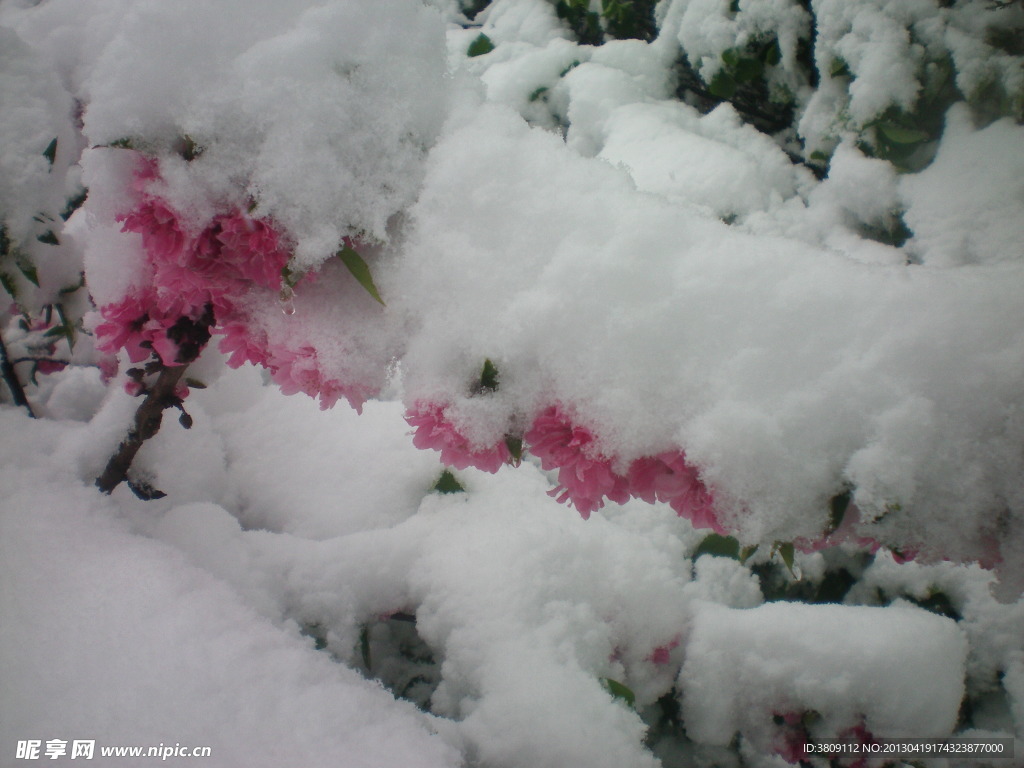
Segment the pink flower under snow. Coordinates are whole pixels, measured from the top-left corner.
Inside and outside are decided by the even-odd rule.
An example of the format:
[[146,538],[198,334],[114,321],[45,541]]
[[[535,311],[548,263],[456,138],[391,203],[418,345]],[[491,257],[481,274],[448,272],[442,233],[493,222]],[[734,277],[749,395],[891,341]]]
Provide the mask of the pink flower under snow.
[[326,377],[321,367],[315,347],[307,346],[294,350],[281,346],[268,349],[266,366],[271,372],[271,378],[280,388],[283,394],[290,395],[301,392],[311,397],[319,398],[321,410],[325,410],[333,406],[341,397],[345,397],[353,408],[360,414],[364,402],[372,393],[369,388],[343,384],[339,379]]
[[775,734],[771,746],[772,751],[789,763],[796,764],[807,759],[809,739],[807,731],[803,724],[803,714],[798,712],[788,712],[781,715],[775,715],[775,720],[781,727]]
[[680,645],[680,637],[676,636],[673,640],[652,650],[651,654],[647,657],[649,661],[657,665],[665,665],[670,663],[671,659],[671,652]]
[[105,321],[96,327],[97,342],[96,347],[98,351],[113,354],[123,347],[132,363],[136,363],[147,359],[152,351],[149,345],[142,344],[149,341],[143,330],[149,319],[148,311],[152,303],[150,296],[143,292],[128,295],[119,302],[102,306],[100,312]]
[[218,346],[220,351],[229,355],[227,365],[232,368],[237,368],[247,362],[267,367],[269,359],[265,334],[254,335],[246,323],[239,321],[233,321],[223,324],[217,332],[224,335]]
[[186,316],[194,320],[202,314],[202,309],[197,311],[192,309],[164,311],[154,299],[154,292],[150,290],[130,293],[119,302],[102,306],[100,312],[105,321],[96,327],[97,351],[113,354],[123,347],[132,363],[144,362],[153,353],[157,354],[165,365],[179,365],[180,346],[169,336],[168,331]]
[[678,515],[687,519],[697,528],[710,528],[720,534],[727,534],[715,515],[713,495],[701,480],[697,469],[688,464],[684,452],[677,450],[635,460],[630,466],[627,475],[630,495],[652,504],[655,500],[669,504]]
[[159,198],[147,197],[130,213],[119,218],[122,223],[122,230],[141,234],[143,247],[149,257],[158,261],[171,262],[179,261],[190,244],[190,240],[179,220],[178,214],[167,204]]
[[586,520],[594,510],[602,508],[605,497],[622,504],[629,498],[627,481],[612,470],[612,459],[603,454],[595,436],[589,429],[574,424],[558,404],[549,407],[536,417],[531,428],[524,436],[533,454],[539,458],[545,470],[558,470],[559,486],[548,493],[561,502],[570,501]]
[[41,359],[36,361],[36,370],[42,374],[49,374],[61,371],[67,366],[67,363],[59,360]]
[[[852,543],[860,549],[874,554],[883,546],[880,542],[870,537],[860,535],[856,532],[861,521],[861,515],[858,506],[851,502],[844,512],[842,520],[837,528],[829,533],[814,539],[800,538],[794,540],[794,545],[798,551],[806,553],[817,552],[847,543]],[[902,563],[913,561],[920,553],[916,550],[910,549],[890,550],[895,562]]]
[[290,258],[290,253],[282,245],[280,235],[265,221],[251,218],[239,211],[232,215],[218,218],[216,238],[222,246],[219,257],[224,264],[230,265],[237,275],[263,287],[272,289],[280,287],[282,270]]
[[412,443],[419,449],[432,449],[440,452],[442,461],[447,465],[461,470],[471,466],[493,474],[510,460],[510,453],[504,440],[489,448],[476,447],[463,435],[459,432],[447,417],[445,405],[422,401],[417,403],[406,414],[405,419],[415,430]]

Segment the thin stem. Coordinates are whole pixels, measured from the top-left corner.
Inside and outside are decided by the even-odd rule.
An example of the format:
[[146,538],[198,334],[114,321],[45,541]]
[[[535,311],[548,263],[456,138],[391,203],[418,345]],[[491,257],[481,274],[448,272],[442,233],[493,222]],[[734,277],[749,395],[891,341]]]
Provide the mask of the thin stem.
[[157,379],[136,412],[133,426],[129,430],[128,434],[109,461],[103,473],[96,479],[95,484],[103,493],[110,494],[116,486],[127,479],[128,472],[135,457],[144,442],[157,434],[162,423],[163,411],[167,408],[177,406],[181,402],[175,394],[176,386],[186,371],[187,365],[163,366]]
[[35,415],[15,370],[14,365],[9,358],[6,346],[3,340],[2,334],[0,334],[0,374],[11,392],[15,405],[25,407],[31,417],[35,419]]

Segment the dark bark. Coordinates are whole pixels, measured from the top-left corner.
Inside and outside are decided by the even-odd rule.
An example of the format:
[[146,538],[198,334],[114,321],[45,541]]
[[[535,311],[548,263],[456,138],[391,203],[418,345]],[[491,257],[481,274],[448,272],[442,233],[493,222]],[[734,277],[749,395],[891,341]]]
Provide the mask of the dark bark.
[[31,417],[35,418],[35,415],[27,398],[14,366],[9,357],[2,336],[0,336],[0,374],[11,392],[14,404],[25,408]]
[[[207,305],[198,320],[183,315],[167,331],[167,337],[177,345],[176,365],[165,365],[155,357],[142,369],[130,369],[128,375],[141,384],[144,376],[159,371],[156,381],[147,391],[145,398],[136,411],[134,422],[127,435],[109,461],[103,473],[96,479],[95,484],[103,493],[110,494],[117,485],[129,480],[128,473],[135,457],[144,442],[157,434],[162,423],[163,411],[169,408],[180,408],[182,412],[181,424],[186,428],[191,427],[191,417],[183,411],[181,398],[176,395],[175,391],[189,364],[195,360],[211,338],[211,329],[215,323],[212,305]],[[129,486],[138,497],[146,499],[160,498],[163,494],[143,482],[128,482]]]
[[116,486],[128,479],[128,472],[137,453],[145,441],[156,435],[160,428],[164,409],[180,406],[181,401],[174,392],[186,369],[187,365],[163,366],[156,381],[137,410],[134,422],[127,435],[107,464],[105,469],[94,483],[103,493],[110,494]]

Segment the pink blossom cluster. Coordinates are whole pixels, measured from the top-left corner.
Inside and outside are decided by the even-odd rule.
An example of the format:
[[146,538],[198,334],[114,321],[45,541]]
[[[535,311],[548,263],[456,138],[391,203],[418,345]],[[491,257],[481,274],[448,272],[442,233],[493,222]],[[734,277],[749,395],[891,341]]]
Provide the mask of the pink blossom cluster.
[[100,308],[104,322],[97,327],[98,349],[109,353],[124,348],[132,362],[142,362],[154,351],[164,365],[179,365],[195,355],[183,355],[181,335],[169,332],[183,317],[196,322],[212,310],[214,324],[229,322],[240,300],[254,285],[272,289],[280,287],[281,272],[291,256],[280,236],[268,222],[255,219],[238,209],[216,217],[198,232],[166,200],[148,190],[158,176],[154,159],[140,158],[134,185],[138,201],[132,211],[120,217],[123,231],[139,233],[149,272],[148,284],[129,293],[120,301]]
[[441,404],[423,401],[418,401],[406,414],[406,421],[416,430],[413,434],[413,443],[417,448],[438,450],[441,454],[441,459],[447,465],[461,470],[471,466],[493,474],[512,457],[504,440],[491,447],[476,446],[455,427],[447,416],[447,407]]
[[[815,539],[797,538],[793,542],[796,549],[804,553],[811,553],[820,551],[847,543],[854,543],[858,549],[874,554],[882,547],[881,543],[875,539],[857,534],[856,530],[861,520],[860,509],[851,502],[846,509],[839,525],[833,530]],[[916,550],[905,549],[900,551],[893,550],[891,554],[897,563],[902,563],[914,560],[918,554]]]
[[[625,475],[615,472],[616,458],[605,454],[592,430],[573,422],[561,405],[553,405],[542,411],[535,419],[523,438],[544,469],[558,471],[558,486],[549,493],[561,503],[570,502],[586,520],[593,511],[602,507],[606,498],[621,504],[633,497],[650,502],[659,501],[669,504],[679,515],[688,519],[697,527],[725,532],[715,515],[713,495],[701,480],[698,471],[687,462],[683,450],[670,451],[632,461]],[[493,473],[511,459],[506,440],[490,446],[475,445],[451,422],[446,405],[419,400],[407,413],[406,420],[414,428],[413,443],[417,448],[438,450],[445,464],[461,469],[471,466]]]
[[621,504],[630,497],[667,503],[679,516],[687,518],[698,528],[710,528],[719,533],[725,533],[715,514],[713,495],[700,478],[698,471],[688,463],[682,449],[636,459],[629,466],[624,476],[613,469],[621,462],[603,451],[596,437],[589,429],[575,423],[560,405],[553,405],[541,412],[523,437],[545,470],[558,470],[558,486],[550,493],[561,502],[570,501],[585,519],[603,505],[605,498]]
[[696,528],[709,528],[720,534],[727,533],[716,517],[712,493],[702,481],[696,468],[689,464],[683,451],[675,450],[648,457],[641,457],[630,464],[627,475],[631,495],[651,503],[656,500],[666,503],[679,515],[690,520]]
[[270,371],[272,381],[279,386],[283,394],[290,395],[300,392],[318,399],[322,410],[333,407],[341,397],[345,397],[354,409],[361,413],[362,405],[373,393],[369,388],[352,385],[346,386],[340,380],[325,375],[315,347],[307,345],[294,349],[284,344],[271,342],[265,333],[253,330],[248,324],[234,320],[217,329],[223,336],[218,349],[230,355],[227,364],[234,369],[249,361]]
[[[97,327],[98,349],[109,354],[124,348],[131,363],[143,362],[154,352],[164,365],[179,365],[193,360],[209,337],[191,331],[198,323],[223,336],[219,348],[230,355],[228,364],[235,368],[246,362],[263,365],[286,394],[301,392],[320,399],[321,408],[331,407],[344,395],[357,410],[371,393],[359,387],[344,387],[338,379],[326,375],[313,346],[290,347],[269,341],[266,333],[254,329],[242,306],[244,298],[257,288],[276,292],[282,289],[282,274],[292,254],[284,239],[271,223],[236,208],[219,215],[198,229],[153,189],[160,180],[156,159],[140,156],[132,185],[137,201],[132,211],[120,217],[123,231],[140,234],[148,271],[148,283],[129,292],[121,301],[100,307],[103,322]],[[138,392],[145,390],[138,381],[128,385]]]
[[629,481],[612,470],[613,459],[603,453],[594,434],[585,427],[574,424],[559,405],[552,405],[538,415],[524,437],[532,453],[540,459],[542,468],[546,470],[558,470],[558,486],[549,493],[562,503],[571,502],[586,520],[593,511],[603,507],[604,497],[621,504],[630,498]]

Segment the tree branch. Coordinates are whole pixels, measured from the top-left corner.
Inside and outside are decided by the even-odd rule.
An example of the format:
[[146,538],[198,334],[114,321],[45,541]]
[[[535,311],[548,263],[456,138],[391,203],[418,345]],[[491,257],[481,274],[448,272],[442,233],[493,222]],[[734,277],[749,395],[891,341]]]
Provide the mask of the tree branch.
[[8,355],[7,348],[0,333],[0,374],[11,392],[15,405],[25,407],[31,417],[36,418],[33,410],[25,394],[24,390],[15,370],[14,366]]
[[157,434],[162,422],[163,410],[180,405],[181,401],[175,394],[176,386],[186,371],[187,365],[175,366],[163,366],[156,381],[137,410],[133,425],[113,456],[109,460],[103,473],[96,479],[95,484],[103,493],[110,494],[116,486],[127,479],[127,474],[136,455],[144,442]]

